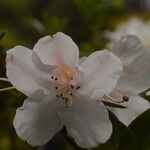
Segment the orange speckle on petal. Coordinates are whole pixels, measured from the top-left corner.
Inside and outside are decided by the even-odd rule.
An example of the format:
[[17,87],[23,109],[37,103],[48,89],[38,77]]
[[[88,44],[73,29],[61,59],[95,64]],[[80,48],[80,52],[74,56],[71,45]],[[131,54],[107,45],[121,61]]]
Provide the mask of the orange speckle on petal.
[[70,80],[73,74],[73,72],[67,65],[61,64],[63,65],[60,65],[59,69],[59,73],[63,75],[67,80]]

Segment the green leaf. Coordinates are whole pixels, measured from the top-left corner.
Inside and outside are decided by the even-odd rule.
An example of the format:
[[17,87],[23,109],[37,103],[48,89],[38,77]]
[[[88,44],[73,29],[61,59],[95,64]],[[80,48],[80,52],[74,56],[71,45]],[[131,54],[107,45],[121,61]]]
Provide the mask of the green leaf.
[[142,145],[142,150],[149,150],[150,148],[150,134],[149,134],[147,139],[146,139]]
[[0,42],[2,40],[5,35],[5,32],[1,32],[0,35]]
[[[143,142],[149,137],[150,133],[150,109],[149,109],[143,113],[139,116],[131,123],[129,127],[133,132],[137,138],[138,142],[142,145]],[[150,148],[150,143],[149,146]]]
[[17,108],[22,106],[23,102],[27,97],[25,95],[21,94],[16,98],[14,99],[10,105],[12,107],[16,109],[17,109]]

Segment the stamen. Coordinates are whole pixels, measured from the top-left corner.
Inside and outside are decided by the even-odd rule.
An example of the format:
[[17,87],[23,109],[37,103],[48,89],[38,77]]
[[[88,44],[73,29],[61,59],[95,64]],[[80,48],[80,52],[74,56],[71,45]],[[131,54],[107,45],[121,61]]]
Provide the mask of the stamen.
[[74,87],[71,83],[71,88],[74,89]]
[[117,88],[115,88],[115,90],[122,94],[123,94],[122,98],[125,102],[129,101],[129,97],[130,99],[129,95],[128,95],[124,92]]
[[106,94],[105,96],[112,101],[116,103],[120,103],[127,102],[126,99],[123,98],[122,100],[117,100],[110,96],[111,95]]
[[62,89],[58,90],[57,95],[59,95],[59,97],[62,97],[65,92],[68,88],[69,87],[63,87]]

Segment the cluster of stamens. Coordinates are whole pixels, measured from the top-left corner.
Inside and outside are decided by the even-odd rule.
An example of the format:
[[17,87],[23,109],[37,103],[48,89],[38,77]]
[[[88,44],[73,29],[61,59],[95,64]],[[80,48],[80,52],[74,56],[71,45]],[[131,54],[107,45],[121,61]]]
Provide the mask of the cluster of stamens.
[[54,76],[51,76],[51,79],[54,80],[52,81],[56,83],[56,86],[54,87],[56,91],[56,96],[57,98],[62,100],[65,101],[66,106],[71,106],[72,104],[72,98],[74,91],[79,89],[80,87],[80,86],[76,84],[77,85],[73,85],[72,82],[74,79],[75,78],[71,77],[65,82],[61,81],[59,81],[59,78]]

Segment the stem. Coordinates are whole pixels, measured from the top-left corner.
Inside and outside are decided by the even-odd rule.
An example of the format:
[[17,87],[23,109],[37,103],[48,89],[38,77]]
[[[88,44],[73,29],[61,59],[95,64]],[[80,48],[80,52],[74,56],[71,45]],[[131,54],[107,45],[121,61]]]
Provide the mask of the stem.
[[2,81],[10,82],[7,78],[0,78],[1,82]]
[[0,89],[0,92],[11,90],[16,88],[14,87],[8,87],[6,88]]

